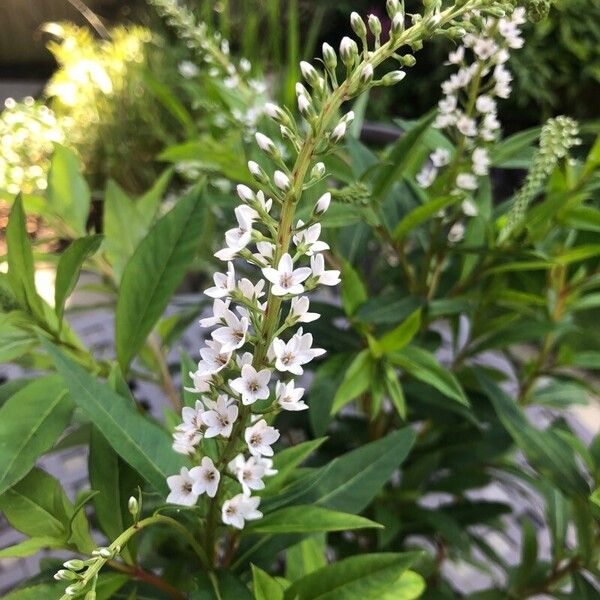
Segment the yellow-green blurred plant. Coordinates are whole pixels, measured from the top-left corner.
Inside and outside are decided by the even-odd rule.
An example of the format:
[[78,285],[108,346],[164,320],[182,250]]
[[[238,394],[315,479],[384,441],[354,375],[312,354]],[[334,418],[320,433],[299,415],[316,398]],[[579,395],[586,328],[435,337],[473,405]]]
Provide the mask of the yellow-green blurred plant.
[[4,109],[0,114],[0,198],[11,196],[21,191],[27,195],[44,190],[47,186],[47,174],[54,143],[64,142],[64,132],[53,111],[31,97],[27,97],[20,103],[10,98],[6,100]]
[[[49,82],[46,91],[51,107],[60,118],[69,144],[77,151],[86,167],[86,171],[92,182],[100,184],[110,176],[132,191],[137,191],[148,186],[155,179],[154,157],[166,140],[168,129],[162,116],[163,109],[154,96],[148,92],[144,83],[150,60],[151,31],[139,26],[120,26],[111,30],[109,39],[97,39],[89,29],[69,23],[53,23],[45,25],[45,31],[53,36],[47,46],[60,66]],[[132,168],[132,158],[136,164],[135,174]]]

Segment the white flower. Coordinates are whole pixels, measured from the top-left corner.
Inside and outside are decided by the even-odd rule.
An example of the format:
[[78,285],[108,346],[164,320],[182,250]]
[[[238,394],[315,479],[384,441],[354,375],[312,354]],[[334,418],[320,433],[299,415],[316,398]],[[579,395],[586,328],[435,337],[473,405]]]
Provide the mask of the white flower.
[[290,189],[291,185],[289,178],[286,174],[279,170],[275,170],[273,178],[276,186],[283,191],[287,191]]
[[465,199],[461,204],[461,208],[465,216],[472,217],[477,216],[478,212],[479,212],[476,204],[470,199]]
[[289,383],[278,382],[276,386],[276,396],[278,404],[285,410],[294,411],[298,411],[308,409],[308,407],[301,399],[304,393],[304,388],[294,388],[294,381],[287,382]]
[[198,496],[205,493],[212,499],[216,494],[220,479],[220,473],[216,468],[211,458],[205,456],[203,457],[200,465],[193,468],[189,471],[189,475],[194,481],[192,492]]
[[234,380],[228,381],[231,388],[241,395],[243,405],[250,405],[260,399],[268,399],[270,392],[268,386],[271,376],[271,372],[267,369],[263,369],[257,372],[253,365],[245,364],[241,369],[241,377]]
[[264,105],[265,112],[269,117],[276,121],[286,120],[286,115],[282,108],[275,104],[270,102],[269,102]]
[[485,148],[476,148],[472,154],[472,164],[473,172],[477,175],[483,176],[488,173],[490,161],[488,153]]
[[450,159],[450,153],[447,149],[443,148],[437,148],[434,152],[430,154],[430,159],[434,166],[438,168],[444,166],[448,164]]
[[[252,202],[255,198],[254,192],[247,186],[242,184],[238,184],[236,188],[238,195],[242,201],[247,202]],[[250,170],[252,173],[252,167],[250,167],[250,163],[251,163],[260,169],[257,163],[250,161],[248,164]]]
[[448,64],[459,64],[463,61],[465,52],[465,48],[463,46],[459,46],[455,51],[449,53],[448,60]]
[[325,350],[317,348],[311,348],[312,344],[312,334],[303,334],[302,328],[286,343],[279,338],[275,338],[270,349],[270,353],[275,360],[276,369],[282,372],[288,371],[299,376],[303,373],[302,365],[306,364],[315,358],[325,353]]
[[270,263],[274,255],[275,245],[269,242],[263,241],[259,241],[256,245],[258,253],[254,255],[256,257],[262,262]]
[[465,190],[471,191],[477,189],[477,182],[476,178],[473,174],[469,173],[460,173],[456,178],[456,184],[458,188]]
[[495,112],[496,108],[496,103],[494,99],[490,96],[485,94],[479,96],[476,101],[476,108],[479,113],[485,114]]
[[317,313],[312,313],[308,312],[310,302],[307,296],[303,296],[301,297],[296,297],[292,298],[291,303],[289,318],[296,322],[308,323],[316,320],[321,316]]
[[465,228],[462,223],[458,222],[453,225],[450,230],[448,234],[448,241],[452,244],[460,242],[463,238],[465,233]]
[[453,95],[448,95],[439,101],[438,106],[441,113],[446,114],[451,113],[456,110],[457,106],[457,97]]
[[339,142],[346,134],[347,126],[346,122],[342,121],[336,125],[336,126],[332,131],[330,135],[330,139],[335,143]]
[[231,525],[239,529],[243,529],[246,520],[254,520],[259,519],[263,516],[261,512],[257,510],[260,503],[260,498],[248,496],[244,494],[239,494],[224,502],[222,508],[222,520],[224,524]]
[[212,375],[222,370],[228,363],[231,357],[231,351],[223,351],[221,342],[208,340],[206,342],[206,346],[199,351],[202,359],[198,364],[198,373],[201,375]]
[[238,227],[228,230],[225,234],[225,240],[228,247],[239,250],[248,245],[252,237],[252,222],[257,219],[258,215],[254,209],[246,205],[241,205],[235,208],[235,213],[238,223]]
[[236,358],[236,363],[240,371],[242,367],[247,364],[252,364],[253,358],[253,354],[249,352],[245,352],[241,355],[237,355]]
[[177,427],[178,431],[200,432],[203,426],[201,415],[204,410],[203,404],[198,400],[197,400],[194,408],[186,406],[182,408],[182,424]]
[[473,46],[473,50],[480,60],[486,60],[492,57],[498,49],[497,45],[493,39],[485,38],[480,38],[475,41]]
[[184,506],[191,506],[195,505],[198,499],[198,494],[193,492],[194,479],[190,476],[190,472],[186,467],[182,467],[179,475],[175,475],[167,477],[167,484],[171,490],[166,499],[167,503],[176,504]]
[[305,116],[309,115],[312,106],[309,98],[302,94],[297,96],[298,108],[300,113]]
[[273,452],[271,445],[275,443],[280,437],[279,431],[273,427],[269,426],[265,420],[261,419],[255,424],[246,428],[244,436],[250,453],[255,456],[272,456]]
[[471,118],[466,115],[462,115],[458,117],[456,122],[456,126],[460,133],[468,137],[472,137],[477,135],[477,128],[475,120]]
[[179,72],[184,78],[189,79],[193,78],[199,75],[200,71],[197,65],[190,61],[185,60],[179,63],[178,68]]
[[255,138],[260,149],[270,154],[276,152],[276,148],[274,143],[272,139],[265,135],[259,132],[255,133]]
[[315,206],[314,212],[319,215],[327,211],[329,207],[331,200],[331,193],[327,192],[321,196],[318,200]]
[[307,267],[302,267],[294,269],[293,261],[290,255],[286,252],[280,259],[277,269],[270,267],[266,267],[262,269],[263,274],[272,284],[271,291],[274,295],[283,296],[287,294],[291,294],[296,295],[300,294],[305,290],[302,284],[311,274],[311,269]]
[[247,317],[238,318],[232,311],[227,310],[224,317],[226,325],[215,330],[212,334],[213,339],[221,344],[221,352],[231,352],[241,347],[245,342],[249,324]]
[[185,387],[184,390],[194,393],[204,393],[210,391],[210,384],[212,376],[210,373],[197,371],[195,372],[189,372],[189,375],[193,383],[193,387]]
[[264,296],[264,292],[265,280],[261,279],[254,285],[250,280],[246,278],[242,278],[238,283],[238,288],[239,290],[245,298],[253,302]]
[[244,494],[250,495],[252,490],[259,490],[264,489],[265,485],[262,479],[266,476],[276,475],[277,471],[272,469],[272,460],[266,458],[251,456],[245,461],[243,454],[239,454],[228,465],[229,470],[235,475],[242,486]]
[[262,191],[258,191],[256,195],[258,201],[262,209],[267,213],[269,213],[271,209],[273,204],[273,200],[271,198],[267,199],[266,199],[264,194]]
[[211,438],[220,435],[227,438],[231,435],[233,424],[238,416],[239,411],[237,406],[233,404],[234,400],[225,395],[219,395],[216,402],[204,401],[211,409],[202,413],[202,419],[207,428],[204,434],[206,438]]
[[304,225],[303,221],[299,220],[296,227],[301,230],[293,236],[293,241],[296,247],[305,246],[305,254],[310,256],[317,252],[321,252],[329,249],[329,244],[319,240],[321,232],[321,223],[316,223],[305,229],[301,229]]
[[215,273],[213,278],[215,285],[204,292],[207,296],[214,298],[222,298],[228,296],[235,288],[235,272],[233,263],[229,262],[228,267],[227,274],[219,273]]
[[199,431],[187,429],[182,429],[180,425],[173,433],[173,438],[172,449],[176,452],[183,455],[190,455],[194,453],[197,445],[203,437]]
[[203,318],[199,320],[200,326],[204,328],[208,328],[221,323],[225,323],[225,316],[230,304],[230,300],[228,299],[224,301],[218,298],[213,301],[213,316]]
[[340,283],[340,274],[339,270],[325,270],[325,264],[323,254],[317,254],[312,256],[311,255],[310,263],[313,276],[317,278],[318,283],[323,285],[332,286],[336,285]]

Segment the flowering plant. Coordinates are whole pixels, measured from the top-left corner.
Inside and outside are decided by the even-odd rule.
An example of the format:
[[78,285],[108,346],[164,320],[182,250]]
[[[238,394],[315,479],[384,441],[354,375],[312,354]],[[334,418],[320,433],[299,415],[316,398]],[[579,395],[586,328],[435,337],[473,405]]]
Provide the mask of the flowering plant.
[[[0,506],[10,524],[29,538],[1,552],[0,556],[26,556],[43,548],[68,550],[76,555],[54,571],[56,582],[32,581],[9,595],[10,600],[37,597],[98,599],[114,597],[302,599],[456,597],[453,588],[477,598],[526,598],[540,593],[587,594],[597,582],[598,530],[598,438],[587,448],[565,421],[553,417],[546,428],[528,421],[526,406],[565,407],[595,385],[574,369],[594,365],[594,350],[577,347],[580,313],[596,305],[598,246],[587,239],[597,232],[598,144],[584,162],[567,160],[580,141],[576,123],[564,117],[549,121],[542,130],[500,139],[497,103],[511,92],[505,54],[520,47],[524,10],[490,0],[425,1],[423,13],[407,14],[401,1],[387,0],[389,32],[375,16],[350,15],[355,38],[343,37],[338,50],[325,43],[319,65],[302,61],[296,108],[265,104],[271,130],[257,131],[248,164],[249,182],[237,185],[236,222],[214,253],[223,266],[205,292],[213,310],[199,321],[210,333],[195,362],[183,354],[181,396],[175,387],[165,352],[186,320],[161,316],[196,253],[204,215],[201,184],[161,217],[156,194],[125,202],[126,219],[108,211],[104,238],[85,234],[84,185],[74,172],[48,191],[70,230],[81,234],[58,259],[54,310],[37,294],[22,199],[15,199],[7,229],[8,273],[2,277],[3,325],[12,360],[32,364],[51,373],[9,386],[0,414]],[[448,59],[457,70],[444,86],[440,109],[407,126],[403,136],[379,156],[355,139],[362,95],[373,87],[401,83],[425,40],[440,34],[459,42]],[[116,291],[114,362],[92,356],[63,316],[83,263],[97,260]],[[516,483],[542,498],[551,539],[550,560],[540,554],[531,519],[522,514],[521,564],[513,566],[483,532],[504,533],[502,517],[516,512],[495,485]],[[35,465],[41,454],[81,442],[89,444],[90,491],[70,501],[57,480]],[[171,402],[163,425],[145,415],[125,381],[150,372]],[[530,166],[524,185],[497,208],[492,207],[490,167]],[[213,59],[222,49],[183,19],[174,5],[156,1],[175,26],[200,35],[188,38]],[[484,572],[504,574],[476,592],[458,579],[461,560]],[[323,301],[341,281],[341,303]],[[567,523],[573,523],[579,542],[573,546],[566,536]],[[529,357],[518,356],[519,342],[530,342]],[[72,422],[78,429],[60,437]]]

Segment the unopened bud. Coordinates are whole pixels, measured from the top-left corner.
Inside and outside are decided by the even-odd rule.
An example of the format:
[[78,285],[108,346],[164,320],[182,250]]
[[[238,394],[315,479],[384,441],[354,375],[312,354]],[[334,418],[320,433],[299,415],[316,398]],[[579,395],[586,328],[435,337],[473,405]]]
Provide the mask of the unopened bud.
[[283,191],[286,192],[291,188],[291,184],[288,176],[280,170],[276,170],[273,177],[276,186]]
[[377,38],[381,35],[382,27],[380,19],[376,15],[371,14],[368,18],[368,22],[369,28],[372,34]]
[[405,67],[412,67],[416,64],[416,60],[414,56],[410,54],[404,54],[400,59],[400,63]]
[[344,121],[340,121],[332,131],[330,135],[330,140],[334,143],[336,143],[343,139],[346,133],[347,127],[346,123]]
[[340,120],[340,122],[342,122],[348,125],[353,122],[355,118],[355,114],[354,111],[350,111],[344,115]]
[[60,581],[72,581],[78,579],[78,576],[70,570],[62,569],[57,572],[53,576],[55,580]]
[[320,80],[321,78],[317,70],[309,63],[305,61],[301,61],[300,66],[301,71],[304,78],[312,87],[320,87]]
[[[252,176],[257,182],[264,183],[268,181],[268,177],[264,170],[260,166],[257,162],[253,161],[248,161],[247,165],[250,172]],[[251,201],[245,199],[246,197],[241,199],[245,201]]]
[[360,73],[359,80],[362,85],[368,85],[373,79],[374,73],[373,66],[368,62],[363,68]]
[[328,69],[333,70],[337,67],[337,56],[335,51],[331,45],[324,43],[322,47],[322,51],[323,59],[324,63]]
[[414,25],[422,21],[423,18],[421,14],[419,13],[413,13],[411,16],[411,23]]
[[318,200],[316,204],[314,209],[314,213],[318,215],[322,214],[328,210],[331,200],[331,193],[327,192],[321,196]]
[[259,132],[255,133],[255,138],[260,149],[272,157],[277,157],[279,153],[273,141],[267,136]]
[[340,56],[345,66],[349,68],[353,66],[357,58],[358,54],[358,47],[355,41],[348,37],[344,37],[340,44]]
[[397,70],[387,73],[381,80],[381,84],[385,86],[391,86],[396,84],[400,82],[405,78],[406,74],[404,71]]
[[289,122],[289,117],[282,108],[277,105],[273,103],[267,103],[265,106],[265,111],[268,116],[275,121],[280,124]]
[[400,9],[400,6],[398,0],[387,0],[386,3],[386,8],[388,15],[391,19],[393,19]]
[[286,139],[292,141],[294,140],[294,134],[291,129],[284,125],[280,125],[280,133],[283,139]]
[[325,163],[321,162],[317,162],[314,166],[311,171],[310,176],[311,179],[316,180],[321,179],[324,175],[326,171]]
[[72,559],[63,563],[64,567],[70,570],[77,571],[81,570],[86,566],[85,562],[79,559]]
[[[131,496],[128,501],[128,509],[131,515],[135,518],[138,516],[139,510],[139,504],[137,499],[133,496]],[[249,166],[250,168],[250,164],[249,162]]]
[[242,184],[238,184],[236,188],[238,195],[242,201],[247,202],[251,202],[255,200],[255,195],[253,191],[247,186]]
[[366,37],[367,30],[364,22],[360,15],[356,12],[352,12],[350,18],[351,27],[354,31],[358,37],[362,39]]
[[312,104],[309,97],[303,94],[299,94],[297,98],[298,105],[299,111],[304,117],[309,118],[313,113]]
[[404,32],[405,26],[405,18],[403,12],[398,12],[393,18],[391,27],[390,34],[392,38],[396,38],[400,36]]
[[69,586],[65,589],[65,594],[69,596],[76,596],[80,594],[82,590],[82,588],[83,582],[78,582],[74,584]]
[[112,550],[110,548],[104,547],[100,547],[93,551],[92,554],[96,556],[99,556],[103,558],[112,558],[113,554]]

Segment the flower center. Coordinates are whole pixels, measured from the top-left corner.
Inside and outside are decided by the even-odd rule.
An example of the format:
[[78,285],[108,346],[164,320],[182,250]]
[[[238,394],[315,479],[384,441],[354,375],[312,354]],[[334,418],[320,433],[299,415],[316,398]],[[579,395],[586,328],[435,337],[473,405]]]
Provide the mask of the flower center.
[[259,433],[255,433],[251,436],[250,441],[251,446],[256,446],[261,445],[262,441],[262,437]]
[[292,282],[292,277],[290,273],[284,273],[286,274],[282,274],[280,280],[280,284],[283,288],[287,288],[291,286]]

